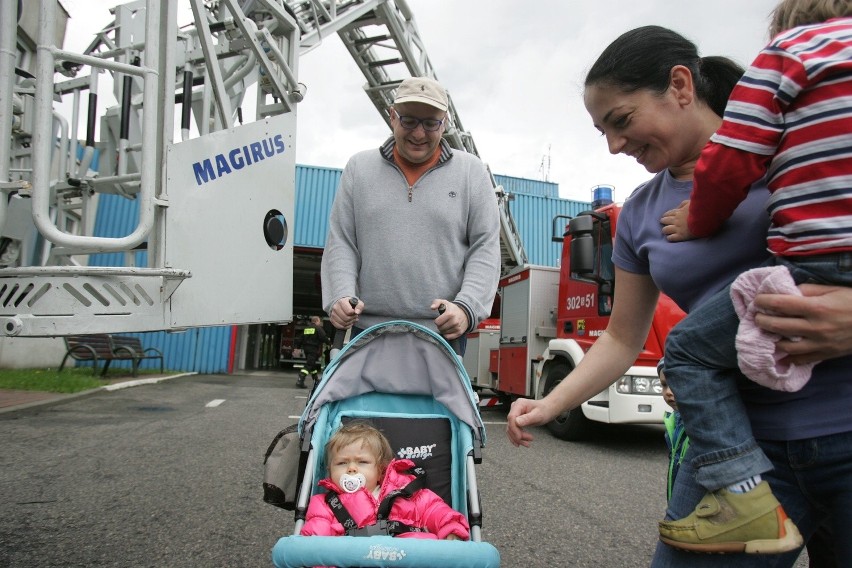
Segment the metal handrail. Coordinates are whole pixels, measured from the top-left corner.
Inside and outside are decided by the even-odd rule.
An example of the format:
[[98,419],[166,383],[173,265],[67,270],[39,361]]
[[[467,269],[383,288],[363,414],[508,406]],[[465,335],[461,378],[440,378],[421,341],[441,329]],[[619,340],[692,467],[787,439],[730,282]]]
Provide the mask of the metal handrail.
[[8,202],[6,184],[10,181],[9,174],[9,162],[11,154],[11,148],[8,134],[11,130],[12,122],[12,94],[14,90],[14,72],[16,57],[16,34],[17,20],[15,3],[10,0],[0,0],[0,36],[5,44],[0,45],[0,90],[0,102],[3,106],[0,110],[0,131],[5,139],[0,144],[0,190],[0,229],[4,227]]
[[[61,231],[50,218],[50,200],[51,188],[49,168],[52,144],[53,88],[56,59],[78,63],[140,77],[144,80],[143,108],[154,109],[157,101],[159,74],[153,69],[60,50],[48,43],[55,29],[56,3],[50,0],[42,0],[40,4],[36,66],[37,89],[35,95],[35,113],[33,138],[32,211],[34,223],[43,237],[57,245],[71,247],[95,252],[118,251],[134,248],[146,240],[154,225],[155,215],[155,178],[150,172],[157,172],[156,163],[157,125],[147,120],[142,129],[142,154],[140,171],[143,172],[139,195],[139,221],[133,232],[123,237],[101,237],[73,235]],[[148,4],[146,12],[146,50],[148,54],[157,53],[160,46],[157,32],[160,10],[158,2]]]

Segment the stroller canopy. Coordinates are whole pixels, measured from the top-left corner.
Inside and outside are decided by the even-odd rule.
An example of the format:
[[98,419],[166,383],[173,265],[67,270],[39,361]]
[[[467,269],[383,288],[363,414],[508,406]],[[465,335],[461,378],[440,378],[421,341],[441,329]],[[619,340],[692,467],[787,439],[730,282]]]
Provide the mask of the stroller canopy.
[[478,411],[477,398],[473,391],[466,373],[459,359],[444,339],[428,328],[410,322],[393,321],[370,327],[343,348],[326,370],[321,381],[306,407],[299,422],[300,432],[314,423],[321,407],[326,403],[345,399],[370,392],[428,395],[440,402],[457,417],[478,433],[482,443],[485,439],[485,429]]

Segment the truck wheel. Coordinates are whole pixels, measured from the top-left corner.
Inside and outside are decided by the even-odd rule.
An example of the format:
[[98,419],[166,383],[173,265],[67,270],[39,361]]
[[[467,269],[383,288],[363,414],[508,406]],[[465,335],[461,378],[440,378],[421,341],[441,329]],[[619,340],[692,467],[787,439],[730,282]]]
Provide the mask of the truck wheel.
[[[591,426],[591,422],[583,414],[582,409],[578,407],[572,410],[562,413],[546,425],[549,431],[556,437],[563,440],[576,441],[584,439],[589,433]],[[544,392],[545,396],[557,386],[566,376],[569,372],[569,367],[567,363],[560,363],[551,367],[548,372]]]

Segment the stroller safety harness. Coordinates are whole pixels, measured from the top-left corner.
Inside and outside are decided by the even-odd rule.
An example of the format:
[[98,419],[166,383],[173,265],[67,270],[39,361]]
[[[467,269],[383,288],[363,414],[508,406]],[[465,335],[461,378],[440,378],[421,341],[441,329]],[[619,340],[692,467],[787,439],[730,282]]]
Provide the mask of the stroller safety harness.
[[411,498],[415,492],[426,487],[426,472],[422,468],[416,467],[408,470],[409,474],[415,475],[415,479],[402,488],[394,490],[387,494],[381,502],[378,510],[376,523],[359,528],[349,512],[340,500],[338,495],[333,492],[328,492],[325,499],[335,516],[344,528],[346,536],[367,536],[388,535],[393,536],[413,532],[428,532],[425,528],[413,527],[398,521],[393,521],[388,519],[393,504],[398,497]]

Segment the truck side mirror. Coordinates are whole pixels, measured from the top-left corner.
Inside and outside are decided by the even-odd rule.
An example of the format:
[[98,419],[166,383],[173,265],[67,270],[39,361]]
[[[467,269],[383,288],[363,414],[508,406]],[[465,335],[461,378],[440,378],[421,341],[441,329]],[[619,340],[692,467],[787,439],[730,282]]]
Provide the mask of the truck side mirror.
[[570,272],[582,275],[592,274],[595,268],[594,243],[592,235],[593,225],[593,220],[591,216],[587,215],[581,215],[570,220],[568,226],[568,230],[572,237],[570,247]]

